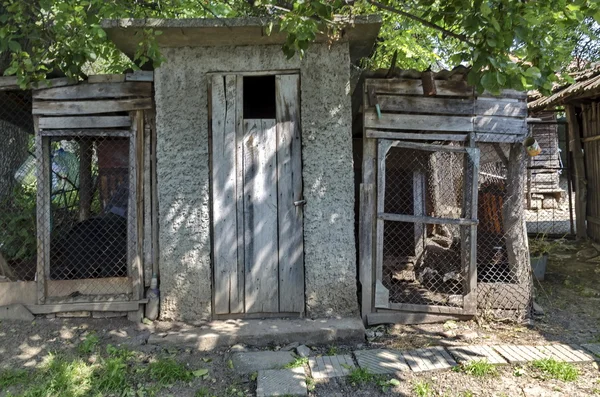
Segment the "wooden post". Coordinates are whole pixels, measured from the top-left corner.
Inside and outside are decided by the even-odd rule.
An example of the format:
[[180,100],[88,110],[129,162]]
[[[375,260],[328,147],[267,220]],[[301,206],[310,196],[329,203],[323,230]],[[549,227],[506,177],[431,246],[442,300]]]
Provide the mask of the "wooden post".
[[585,239],[587,236],[586,222],[587,210],[587,183],[585,175],[585,169],[584,156],[581,139],[580,127],[574,105],[566,105],[566,111],[569,128],[569,137],[572,141],[573,159],[575,170],[575,182],[576,200],[575,204],[576,228],[576,233],[577,239]]
[[[472,224],[469,226],[461,226],[460,230],[461,234],[461,242],[462,246],[461,261],[464,277],[464,292],[463,307],[466,314],[476,314],[477,306],[477,224]],[[469,136],[469,147],[464,157],[464,161],[463,206],[463,217],[477,222],[478,190],[478,184],[480,153],[476,146],[474,134],[472,132]]]
[[46,297],[46,278],[49,277],[50,259],[50,203],[51,189],[50,166],[50,138],[42,136],[39,127],[39,117],[34,115],[35,144],[36,150],[37,192],[37,204],[36,208],[37,228],[37,272],[36,276],[37,286],[37,298],[38,304],[44,304]]
[[92,195],[92,160],[93,138],[83,137],[79,141],[79,221],[84,221],[90,218],[91,213]]

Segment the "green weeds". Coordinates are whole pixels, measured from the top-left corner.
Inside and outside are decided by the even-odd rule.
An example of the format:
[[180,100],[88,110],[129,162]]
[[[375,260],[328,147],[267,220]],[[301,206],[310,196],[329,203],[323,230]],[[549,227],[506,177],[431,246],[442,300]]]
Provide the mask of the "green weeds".
[[308,358],[306,357],[296,357],[293,361],[285,365],[284,368],[288,369],[302,367],[307,364],[308,364]]
[[8,369],[0,372],[0,390],[4,389],[8,387],[24,383],[28,378],[28,372],[24,370],[14,369]]
[[78,346],[77,348],[79,353],[83,355],[88,354],[90,354],[96,350],[96,348],[100,341],[98,336],[94,333],[89,333],[85,338]]
[[150,378],[159,384],[164,386],[171,385],[178,381],[190,382],[193,378],[193,373],[187,369],[184,365],[169,357],[163,357],[149,364],[148,371]]
[[543,374],[551,378],[564,381],[574,381],[579,377],[579,373],[576,367],[571,364],[567,363],[559,362],[551,358],[543,359],[537,360],[532,363],[533,367],[534,367],[542,371]]
[[473,360],[468,362],[464,363],[457,367],[454,368],[458,371],[462,372],[466,374],[478,377],[491,376],[497,376],[497,370],[495,366],[491,364],[486,360]]
[[426,381],[420,381],[416,382],[413,388],[414,393],[419,397],[432,397],[434,394],[434,392],[432,384]]

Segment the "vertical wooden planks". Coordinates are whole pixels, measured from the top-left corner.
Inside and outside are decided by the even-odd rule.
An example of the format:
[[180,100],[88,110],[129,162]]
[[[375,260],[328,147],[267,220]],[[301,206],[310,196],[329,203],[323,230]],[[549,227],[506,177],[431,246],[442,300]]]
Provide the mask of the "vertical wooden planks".
[[266,119],[264,120],[245,120],[243,167],[244,171],[244,201],[245,285],[245,303],[246,313],[266,313],[279,311],[279,291],[278,282],[279,276],[278,255],[276,254],[278,241],[276,159],[277,136],[275,120]]
[[587,183],[585,173],[585,166],[583,150],[581,139],[580,125],[576,113],[575,105],[567,105],[565,108],[569,125],[570,139],[572,143],[571,147],[573,152],[573,160],[575,168],[575,179],[576,201],[575,205],[576,219],[576,234],[578,239],[585,239],[587,236],[586,224],[587,206]]
[[299,89],[299,75],[276,75],[276,106],[277,138],[276,159],[277,163],[278,223],[279,240],[278,245],[279,271],[279,311],[284,312],[296,313],[304,311],[304,276],[303,235],[303,206],[294,203],[303,200],[302,185],[301,133],[300,124]]
[[[425,197],[426,191],[425,175],[422,170],[413,171],[413,215],[418,216],[426,216],[426,211]],[[425,238],[425,224],[416,222],[414,226],[415,254],[417,262],[424,252]]]
[[243,148],[244,127],[243,110],[243,76],[236,76],[236,127],[235,137],[236,147],[235,165],[236,173],[236,207],[237,227],[236,231],[237,235],[236,243],[237,255],[237,292],[238,300],[231,307],[231,313],[243,313],[245,309],[245,261],[244,257],[245,253],[244,244],[244,205],[243,207],[244,193],[243,158],[244,153]]
[[37,171],[37,200],[36,204],[37,230],[37,272],[36,276],[37,286],[37,300],[38,304],[44,304],[46,297],[46,280],[49,276],[50,258],[50,229],[51,225],[50,200],[51,189],[50,178],[50,138],[44,137],[40,134],[39,123],[39,116],[34,116],[36,157],[42,161],[36,161]]
[[373,183],[362,183],[360,186],[360,210],[359,215],[360,219],[359,228],[359,258],[360,262],[359,275],[362,290],[361,297],[361,315],[365,324],[367,320],[367,316],[371,311],[373,304],[372,292],[373,278],[372,272],[373,264],[373,222],[375,218],[375,188]]
[[240,299],[238,285],[237,221],[236,184],[236,150],[236,75],[214,75],[211,82],[212,126],[212,171],[213,229],[214,303],[214,314],[228,314],[233,310],[239,312]]

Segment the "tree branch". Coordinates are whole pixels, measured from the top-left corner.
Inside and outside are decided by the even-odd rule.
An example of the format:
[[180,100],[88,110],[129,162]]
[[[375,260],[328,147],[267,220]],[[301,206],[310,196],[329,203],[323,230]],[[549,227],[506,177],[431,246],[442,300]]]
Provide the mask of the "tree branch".
[[416,21],[426,26],[439,31],[443,33],[444,35],[452,37],[470,45],[474,46],[475,45],[466,35],[460,34],[455,33],[444,28],[438,25],[424,19],[420,17],[399,9],[377,2],[378,1],[367,0],[368,3],[378,8],[392,12],[398,14]]

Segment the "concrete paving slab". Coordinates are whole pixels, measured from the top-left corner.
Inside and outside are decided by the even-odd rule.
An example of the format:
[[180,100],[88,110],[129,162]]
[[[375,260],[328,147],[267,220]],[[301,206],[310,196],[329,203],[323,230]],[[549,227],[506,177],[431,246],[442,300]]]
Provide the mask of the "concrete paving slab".
[[283,345],[294,342],[310,345],[325,344],[334,342],[347,344],[364,343],[365,329],[361,319],[357,318],[327,319],[292,319],[242,320],[213,321],[202,327],[195,327],[178,331],[152,334],[147,343],[152,345],[185,347],[203,351],[238,344],[244,344],[249,346],[264,347],[274,344]]
[[579,346],[560,344],[554,344],[550,345],[538,346],[537,349],[547,354],[552,358],[558,361],[573,363],[579,363],[590,362],[594,361],[594,357],[587,352]]
[[401,352],[402,356],[413,372],[421,372],[448,369],[457,365],[456,361],[452,358],[444,348],[440,346],[436,346],[434,347],[424,348]]
[[373,350],[360,350],[354,351],[354,355],[360,367],[374,374],[397,374],[398,372],[411,371],[405,360],[399,352],[383,349],[375,349]]
[[257,397],[288,396],[307,396],[307,391],[306,378],[303,366],[298,368],[274,370],[264,370],[258,371],[257,382]]
[[26,321],[30,322],[34,320],[35,316],[22,304],[12,304],[5,306],[0,306],[0,320],[9,320]]
[[335,377],[339,377],[348,376],[352,370],[356,368],[356,367],[350,355],[339,355],[335,356],[325,356],[310,358],[309,361],[309,366],[311,370],[312,376],[315,379],[325,379]]
[[467,362],[480,360],[484,360],[491,364],[500,365],[507,364],[507,361],[503,359],[500,355],[488,346],[480,345],[470,345],[468,346],[459,346],[446,348],[449,352],[457,361],[462,363]]
[[600,343],[596,343],[592,344],[583,344],[582,347],[586,349],[586,350],[594,355],[595,355],[596,359],[600,359]]
[[234,369],[237,373],[244,374],[257,372],[262,370],[283,369],[285,365],[289,364],[295,360],[295,358],[291,351],[265,351],[263,352],[244,352],[234,353],[231,358]]

